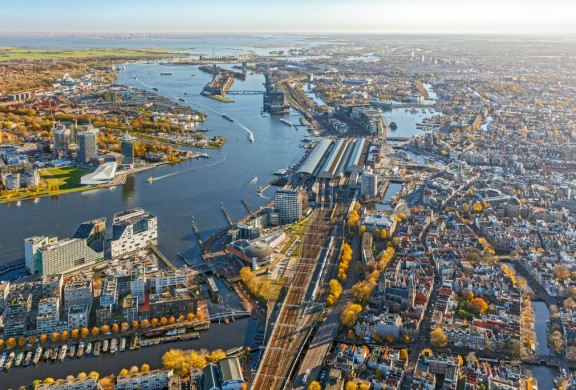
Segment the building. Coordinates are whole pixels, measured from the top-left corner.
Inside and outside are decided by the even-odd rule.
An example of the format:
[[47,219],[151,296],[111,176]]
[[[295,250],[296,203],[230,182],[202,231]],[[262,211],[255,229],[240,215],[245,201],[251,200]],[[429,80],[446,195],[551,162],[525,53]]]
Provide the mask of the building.
[[150,294],[149,298],[150,316],[157,318],[173,316],[177,318],[180,315],[186,315],[190,313],[196,314],[198,301],[197,297],[184,286],[170,286],[161,293]]
[[38,334],[48,334],[56,331],[57,326],[60,321],[60,299],[54,297],[52,298],[45,298],[41,299],[38,305],[38,314],[36,320],[36,326]]
[[135,158],[134,151],[134,143],[133,143],[136,138],[131,136],[127,133],[122,137],[120,138],[121,142],[121,165],[127,165],[133,167]]
[[114,178],[116,173],[117,167],[117,162],[108,162],[101,165],[93,172],[87,175],[81,177],[81,185],[98,185],[107,184],[111,182]]
[[378,192],[378,182],[377,177],[374,173],[370,172],[364,172],[361,176],[361,195],[367,197],[372,198],[377,196]]
[[80,329],[86,327],[88,327],[89,323],[90,315],[90,305],[75,305],[71,306],[67,312],[67,318],[70,329]]
[[100,306],[105,307],[117,304],[117,282],[116,278],[110,277],[103,279],[102,283],[100,299]]
[[81,223],[81,224],[73,236],[73,238],[78,238],[86,240],[86,245],[96,252],[103,253],[104,251],[105,237],[106,221],[105,217],[101,217],[93,220]]
[[281,224],[282,223],[291,223],[300,220],[302,216],[302,207],[303,199],[302,195],[299,191],[291,189],[283,189],[276,192],[274,202],[275,209],[279,214]]
[[153,390],[180,390],[181,386],[179,376],[174,374],[172,370],[160,369],[158,370],[152,370],[148,372],[141,372],[133,374],[121,375],[118,376],[114,388],[116,390],[136,390],[140,389]]
[[88,163],[91,159],[97,156],[98,148],[97,141],[98,133],[98,129],[94,128],[81,132],[77,133],[77,144],[78,142],[77,156],[76,158],[79,163],[84,164]]
[[52,130],[53,146],[53,156],[56,158],[62,158],[67,156],[70,145],[71,135],[71,129],[67,128],[62,125],[60,125]]
[[32,293],[10,293],[7,299],[5,311],[3,315],[4,323],[4,336],[5,338],[22,336],[28,327],[30,312],[32,308]]
[[65,284],[63,292],[64,300],[64,308],[67,313],[72,306],[85,305],[91,305],[93,298],[93,284],[92,280],[88,279],[89,280],[82,280],[72,281]]
[[112,253],[112,257],[121,256],[144,248],[150,244],[157,245],[157,218],[144,210],[140,208],[135,208],[114,215],[113,234],[111,245]]
[[7,173],[2,175],[2,184],[6,189],[10,190],[19,189],[20,187],[20,173]]
[[[24,241],[25,257],[25,265],[29,273],[32,274],[36,273],[38,270],[37,265],[39,261],[38,250],[42,247],[48,245],[50,241],[50,238],[45,236],[33,236],[35,237],[26,238]],[[56,239],[54,238],[52,243],[56,242]]]
[[132,323],[133,321],[138,320],[138,307],[139,301],[137,297],[126,296],[123,301],[122,310],[123,320],[128,323]]
[[241,389],[244,382],[242,371],[239,360],[237,357],[232,356],[221,359],[215,364],[208,364],[203,370],[203,390],[237,390]]
[[24,188],[28,187],[32,188],[40,185],[41,181],[41,178],[39,173],[37,169],[30,169],[23,172],[20,177],[20,187],[24,187]]
[[49,383],[41,383],[35,386],[35,389],[40,390],[98,390],[103,388],[98,384],[98,379],[95,377],[88,377],[84,378],[76,378],[61,380],[55,382]]
[[86,245],[86,240],[78,238],[68,238],[56,242],[52,244],[50,243],[38,249],[38,261],[36,269],[42,276],[54,274],[67,273],[92,265],[99,261],[103,260],[103,253],[94,251],[90,247]]
[[130,292],[132,296],[138,299],[138,304],[144,304],[145,296],[145,292],[146,280],[144,268],[142,264],[137,264],[133,266],[131,273],[130,288]]

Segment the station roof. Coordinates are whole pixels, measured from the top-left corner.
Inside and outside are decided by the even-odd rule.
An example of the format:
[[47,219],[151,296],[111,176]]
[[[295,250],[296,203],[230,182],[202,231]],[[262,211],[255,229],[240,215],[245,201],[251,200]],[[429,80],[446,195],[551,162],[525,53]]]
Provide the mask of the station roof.
[[298,169],[296,173],[306,175],[312,175],[326,153],[332,142],[329,138],[323,138],[317,143],[301,165]]

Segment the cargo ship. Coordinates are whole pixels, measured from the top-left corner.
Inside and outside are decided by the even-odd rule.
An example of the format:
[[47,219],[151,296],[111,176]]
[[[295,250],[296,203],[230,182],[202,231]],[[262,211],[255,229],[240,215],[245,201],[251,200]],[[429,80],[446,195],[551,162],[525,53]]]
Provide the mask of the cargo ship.
[[227,120],[231,122],[234,122],[235,120],[229,116],[225,114],[223,114],[222,117]]
[[161,72],[160,75],[165,76],[169,76],[173,75],[173,72]]

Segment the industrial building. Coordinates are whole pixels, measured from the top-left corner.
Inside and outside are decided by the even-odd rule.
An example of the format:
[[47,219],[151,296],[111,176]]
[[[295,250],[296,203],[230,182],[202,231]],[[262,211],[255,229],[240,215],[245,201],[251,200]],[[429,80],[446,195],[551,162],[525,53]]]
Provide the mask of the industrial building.
[[114,215],[113,230],[113,235],[111,243],[111,247],[112,257],[121,256],[134,251],[145,248],[149,244],[157,244],[158,231],[157,230],[157,218],[144,210],[140,208],[134,208]]

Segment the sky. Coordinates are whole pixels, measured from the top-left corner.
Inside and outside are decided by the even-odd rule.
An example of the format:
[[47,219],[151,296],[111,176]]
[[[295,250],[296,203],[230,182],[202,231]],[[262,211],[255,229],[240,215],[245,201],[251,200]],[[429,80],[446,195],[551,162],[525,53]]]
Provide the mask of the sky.
[[288,33],[410,33],[525,34],[576,35],[576,1],[571,0],[319,0],[41,0],[2,0],[0,10],[0,32],[27,32],[176,33],[249,33],[253,32]]

